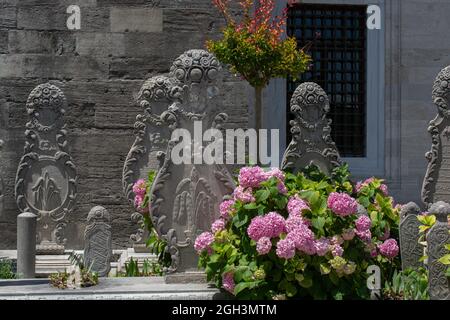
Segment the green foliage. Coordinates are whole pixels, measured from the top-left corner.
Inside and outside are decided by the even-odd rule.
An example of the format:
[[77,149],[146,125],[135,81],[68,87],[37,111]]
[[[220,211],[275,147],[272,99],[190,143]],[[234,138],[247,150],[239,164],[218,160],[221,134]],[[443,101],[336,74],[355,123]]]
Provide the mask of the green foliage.
[[50,285],[57,288],[61,289],[65,289],[68,287],[68,283],[69,275],[67,272],[56,272],[58,273],[54,273],[49,276]]
[[294,37],[289,37],[285,40],[274,45],[270,42],[265,33],[253,33],[242,31],[237,33],[234,26],[228,26],[223,31],[223,39],[218,41],[208,41],[207,48],[223,63],[231,66],[232,72],[239,73],[254,87],[265,87],[271,78],[275,78],[291,76],[294,80],[299,78],[300,74],[306,71],[312,59],[301,50],[297,50],[297,41]]
[[125,263],[125,272],[124,274],[120,274],[119,276],[130,277],[142,277],[155,276],[159,276],[163,275],[163,273],[161,269],[160,264],[156,262],[151,262],[146,259],[143,263],[142,269],[140,271],[138,264],[138,260],[134,261],[132,257],[129,262]]
[[385,299],[390,300],[429,300],[428,289],[428,271],[422,267],[417,270],[411,269],[404,270],[399,272],[395,271],[391,281],[385,283],[385,288],[383,292]]
[[16,278],[16,274],[13,271],[13,262],[7,259],[0,259],[0,279],[14,279]]
[[[171,256],[167,249],[167,242],[159,237],[158,233],[154,227],[152,220],[149,213],[145,213],[143,216],[143,225],[142,227],[148,231],[148,237],[146,240],[146,246],[150,249],[152,253],[158,255],[158,264],[159,262],[158,271],[164,267],[169,267],[171,264]],[[149,207],[151,200],[151,188],[156,177],[156,171],[149,171],[146,183],[146,190],[144,199],[141,205],[142,209]]]
[[[450,244],[446,244],[445,247],[449,252],[449,253],[445,255],[439,259],[439,262],[445,265],[450,266],[450,248]],[[449,277],[450,277],[450,267],[448,267],[446,271],[446,276]]]
[[[379,255],[372,258],[367,245],[357,237],[343,242],[344,256],[335,258],[329,251],[325,256],[309,255],[299,252],[290,260],[281,259],[275,254],[276,239],[272,239],[272,250],[266,255],[259,255],[256,249],[256,242],[248,237],[247,230],[254,217],[276,211],[287,219],[288,215],[286,206],[290,197],[297,195],[308,202],[310,210],[304,210],[301,216],[311,222],[311,228],[317,240],[323,237],[331,238],[343,234],[345,230],[355,228],[356,215],[342,217],[332,212],[327,205],[328,196],[333,192],[344,192],[354,197],[367,211],[372,221],[372,242],[374,246],[380,244],[388,229],[391,238],[398,238],[399,208],[393,206],[393,199],[381,191],[382,180],[372,179],[356,192],[349,178],[348,167],[345,165],[334,170],[330,176],[326,176],[315,166],[306,167],[304,171],[297,174],[285,173],[285,185],[289,194],[281,194],[277,188],[278,180],[274,178],[261,183],[259,188],[253,191],[256,202],[245,204],[240,201],[235,201],[231,219],[225,230],[217,232],[214,236],[215,240],[211,246],[212,255],[205,250],[200,253],[199,267],[205,269],[208,280],[214,281],[217,287],[223,287],[223,275],[232,272],[235,285],[234,294],[239,299],[279,299],[280,297],[310,299],[367,299],[371,295],[365,283],[368,276],[366,272],[368,266],[374,264],[380,266],[383,279],[390,279],[394,271],[400,268],[400,258],[389,259]],[[281,234],[280,239],[284,238],[287,234]]]
[[[79,285],[82,287],[88,287],[93,286],[98,284],[98,274],[95,272],[91,272],[93,261],[90,266],[85,266],[84,256],[73,251],[72,251],[68,258],[72,265],[76,266],[79,270],[80,274],[80,281]],[[67,288],[69,284],[76,285],[75,280],[75,275],[72,275],[66,272],[60,272],[49,275],[49,279],[51,285],[57,288],[63,289]]]

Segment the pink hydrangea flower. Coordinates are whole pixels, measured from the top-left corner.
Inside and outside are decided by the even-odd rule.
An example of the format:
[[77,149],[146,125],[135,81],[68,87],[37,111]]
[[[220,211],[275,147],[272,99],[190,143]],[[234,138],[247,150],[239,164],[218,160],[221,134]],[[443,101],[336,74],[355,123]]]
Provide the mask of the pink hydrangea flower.
[[290,215],[286,221],[286,230],[288,233],[293,231],[295,229],[302,226],[303,225],[305,225],[305,221],[301,216],[295,215]]
[[135,195],[138,196],[144,197],[146,192],[146,183],[144,179],[139,179],[134,183],[133,188],[132,188]]
[[296,215],[300,216],[301,215],[303,210],[308,210],[310,209],[307,203],[303,200],[297,195],[295,195],[289,199],[287,206],[287,208],[289,215]]
[[340,245],[336,244],[332,246],[332,250],[331,251],[333,256],[335,257],[337,256],[342,257],[344,250]]
[[244,188],[258,188],[262,182],[266,180],[266,174],[263,170],[263,169],[257,166],[253,167],[245,167],[240,169],[239,175],[238,177],[239,185]]
[[227,291],[232,294],[234,294],[234,291],[235,285],[233,273],[229,272],[224,274],[223,273],[222,280],[223,288]]
[[372,238],[372,235],[370,230],[362,231],[355,230],[356,235],[360,238],[363,242],[370,243]]
[[225,200],[220,204],[219,209],[220,215],[222,219],[227,220],[231,217],[231,213],[232,213],[235,202],[234,200]]
[[286,232],[286,222],[283,216],[275,212],[271,212],[264,216],[264,221],[268,226],[270,229],[270,233],[268,236],[271,238],[277,237],[282,233]]
[[137,211],[142,214],[150,212],[148,207],[144,207],[144,209],[142,206],[144,202],[144,196],[138,195],[136,195],[134,199],[134,205]]
[[265,255],[269,253],[272,247],[272,243],[269,237],[262,237],[257,241],[257,245],[256,249],[259,255]]
[[356,200],[347,194],[345,193],[338,193],[334,192],[329,195],[327,203],[328,207],[336,214],[342,217],[345,217],[356,213],[358,208],[358,204]]
[[214,241],[214,236],[212,233],[208,232],[204,232],[198,236],[195,241],[194,245],[194,249],[200,254],[203,250],[207,250],[210,254],[212,250],[211,246]]
[[279,182],[277,185],[277,187],[280,193],[284,195],[285,195],[289,192],[288,191],[284,183],[283,182]]
[[356,229],[361,232],[366,231],[371,229],[372,223],[371,219],[368,216],[362,215],[360,216],[359,216],[355,223],[356,225]]
[[381,184],[380,189],[384,196],[388,196],[389,194],[387,185],[383,184]]
[[309,255],[314,255],[316,252],[316,243],[315,239],[314,234],[307,226],[303,224],[293,230],[289,232],[286,238],[287,239],[293,242],[296,249],[305,253]]
[[330,243],[328,239],[326,238],[322,238],[318,240],[315,243],[316,254],[319,256],[324,256],[329,252],[330,248]]
[[295,245],[290,239],[286,238],[287,239],[280,240],[278,241],[277,246],[276,253],[278,257],[286,259],[290,259],[294,257],[295,255]]
[[348,229],[344,230],[342,234],[342,238],[346,241],[350,241],[354,239],[355,235],[355,231],[352,229]]
[[244,203],[250,203],[256,201],[255,197],[254,197],[252,192],[253,192],[252,188],[249,188],[245,189],[241,186],[239,186],[234,190],[233,195],[235,200],[238,200]]
[[336,235],[331,238],[331,244],[334,245],[342,245],[344,243],[344,239],[339,235]]
[[285,174],[278,168],[272,168],[271,170],[265,173],[265,179],[268,180],[272,178],[276,178],[277,179],[281,182],[284,182],[285,180]]
[[370,254],[371,258],[376,258],[378,256],[378,252],[376,248],[372,250],[371,249]]
[[226,225],[225,221],[222,219],[218,219],[212,224],[211,229],[214,234],[225,229],[225,225]]
[[388,239],[382,244],[378,245],[378,248],[381,254],[382,255],[386,257],[391,259],[397,256],[399,252],[399,248],[397,243],[395,239]]

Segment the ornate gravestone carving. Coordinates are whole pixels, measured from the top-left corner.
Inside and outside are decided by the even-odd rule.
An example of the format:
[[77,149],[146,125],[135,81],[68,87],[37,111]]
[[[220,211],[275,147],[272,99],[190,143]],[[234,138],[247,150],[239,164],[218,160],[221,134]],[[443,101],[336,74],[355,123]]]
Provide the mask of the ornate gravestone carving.
[[325,92],[317,83],[308,82],[300,85],[295,91],[291,100],[291,111],[295,116],[295,120],[291,121],[293,139],[287,148],[283,157],[282,166],[283,170],[289,170],[296,172],[309,165],[314,164],[320,168],[325,174],[330,174],[333,168],[340,165],[340,157],[335,144],[331,137],[331,120],[326,117],[330,109],[329,100]]
[[47,83],[39,85],[33,89],[28,98],[26,106],[30,120],[26,125],[24,154],[20,161],[16,175],[15,192],[17,204],[21,212],[32,212],[38,216],[38,239],[37,254],[63,254],[65,240],[63,232],[67,223],[66,219],[74,207],[76,196],[76,169],[71,157],[68,153],[65,127],[63,116],[67,107],[66,99],[62,91],[54,85]]
[[450,97],[450,65],[439,73],[436,79],[433,87],[432,98],[434,103],[438,108],[438,113],[435,119],[430,122],[428,130],[432,137],[432,146],[430,151],[426,153],[426,157],[429,162],[422,189],[422,201],[428,206],[438,201],[450,201],[450,175],[450,107],[449,103]]
[[[225,166],[217,163],[212,165],[198,164],[194,160],[197,156],[210,143],[204,143],[200,146],[193,146],[192,141],[183,141],[189,159],[192,164],[175,164],[171,156],[172,150],[183,138],[178,139],[174,137],[170,142],[162,167],[159,171],[155,180],[151,191],[152,195],[150,210],[152,220],[159,234],[168,241],[167,251],[172,255],[172,265],[168,271],[197,271],[197,256],[193,247],[194,240],[201,232],[209,230],[212,222],[219,216],[219,205],[224,195],[231,193],[235,187],[231,176]],[[219,108],[217,99],[218,89],[213,82],[219,75],[220,65],[213,55],[203,50],[190,50],[176,59],[171,69],[171,75],[185,85],[185,94],[182,103],[175,103],[161,117],[172,131],[181,127],[190,133],[190,137],[194,137],[194,121],[200,121],[202,125],[202,135],[205,130],[211,128],[221,129],[222,122],[226,121],[227,114],[217,112]]]
[[85,232],[85,241],[84,258],[86,267],[91,267],[91,271],[96,272],[101,277],[107,276],[110,270],[111,266],[110,264],[112,255],[112,241],[110,221],[110,216],[108,212],[104,207],[98,206],[92,208],[88,215],[87,222],[88,223]]
[[[132,188],[134,183],[140,178],[147,179],[147,175],[150,169],[157,171],[161,165],[160,160],[167,148],[170,137],[170,130],[164,125],[160,116],[162,112],[166,111],[171,104],[175,102],[180,102],[182,97],[182,90],[181,85],[176,79],[163,76],[156,76],[146,81],[143,85],[139,93],[137,100],[140,106],[144,109],[144,113],[137,116],[135,124],[135,140],[125,160],[122,177],[124,193],[130,204],[134,206],[134,194]],[[139,252],[146,251],[145,241],[147,231],[142,228],[143,224],[143,214],[135,211],[132,215],[132,221],[136,223],[139,227],[136,233],[130,236],[130,238],[134,244],[135,251]]]
[[430,299],[435,300],[450,300],[450,283],[449,279],[445,274],[448,266],[447,266],[437,261],[448,252],[444,246],[450,244],[450,239],[448,221],[448,216],[450,213],[450,204],[441,201],[432,205],[429,210],[430,214],[436,215],[436,223],[429,231],[427,238],[428,261],[429,277],[429,289]]
[[401,215],[400,228],[400,245],[402,265],[403,270],[410,268],[418,268],[424,265],[419,261],[423,254],[423,247],[419,243],[419,229],[420,223],[417,217],[421,212],[420,208],[415,203],[411,202],[402,207],[400,215]]

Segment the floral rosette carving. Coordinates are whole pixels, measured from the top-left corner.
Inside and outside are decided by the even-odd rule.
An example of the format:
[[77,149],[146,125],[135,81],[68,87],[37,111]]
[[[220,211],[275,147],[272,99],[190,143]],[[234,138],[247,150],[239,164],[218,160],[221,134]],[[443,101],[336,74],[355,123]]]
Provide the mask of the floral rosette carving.
[[331,120],[326,117],[330,109],[330,105],[328,97],[324,90],[318,85],[312,82],[308,82],[300,85],[295,91],[291,100],[291,112],[295,115],[295,119],[291,121],[291,131],[293,138],[286,150],[281,168],[296,171],[309,164],[313,163],[317,165],[325,172],[329,172],[335,167],[340,166],[340,157],[335,144],[331,136]]

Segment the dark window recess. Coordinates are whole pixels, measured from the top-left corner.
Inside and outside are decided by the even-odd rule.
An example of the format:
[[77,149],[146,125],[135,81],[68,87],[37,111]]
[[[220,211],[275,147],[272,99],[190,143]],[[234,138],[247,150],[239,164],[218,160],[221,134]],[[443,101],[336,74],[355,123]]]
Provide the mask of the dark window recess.
[[[330,98],[331,106],[329,116],[332,120],[332,136],[342,157],[365,157],[366,153],[366,31],[367,7],[356,5],[349,6],[337,5],[301,4],[290,8],[288,17],[287,30],[289,36],[295,36],[298,40],[299,49],[310,43],[309,53],[313,59],[313,64],[310,70],[304,74],[297,83],[288,78],[288,120],[293,118],[289,109],[290,100],[295,89],[301,82],[312,81],[318,83],[326,92]],[[288,143],[291,139],[291,134],[288,128]],[[321,35],[317,38],[317,33]]]

